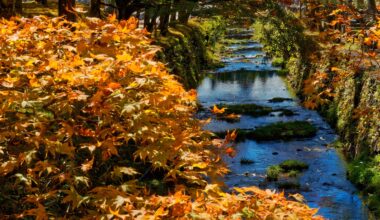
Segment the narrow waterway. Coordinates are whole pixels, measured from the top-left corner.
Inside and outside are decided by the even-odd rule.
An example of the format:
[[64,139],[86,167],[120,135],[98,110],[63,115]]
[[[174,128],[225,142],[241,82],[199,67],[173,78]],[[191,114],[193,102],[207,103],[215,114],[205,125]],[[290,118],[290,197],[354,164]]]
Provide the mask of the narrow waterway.
[[[199,102],[206,110],[199,112],[199,118],[213,117],[208,108],[216,104],[254,104],[271,107],[275,109],[290,109],[296,114],[292,116],[285,116],[275,111],[269,115],[260,117],[254,117],[242,115],[239,122],[234,123],[218,120],[214,120],[204,128],[216,132],[237,129],[251,129],[277,122],[296,121],[307,121],[313,124],[318,130],[315,137],[304,139],[293,139],[289,141],[261,141],[247,140],[236,144],[237,155],[233,158],[224,158],[232,172],[224,178],[226,183],[229,187],[255,185],[260,187],[280,190],[279,181],[266,181],[266,170],[269,166],[278,164],[289,159],[294,159],[302,161],[308,164],[309,168],[291,180],[298,182],[299,188],[284,191],[291,193],[301,193],[310,207],[320,207],[318,214],[328,219],[347,220],[364,220],[369,219],[369,214],[355,188],[346,178],[346,164],[340,154],[334,149],[328,147],[330,143],[334,142],[337,136],[327,123],[314,111],[307,110],[300,105],[297,99],[288,87],[284,78],[278,75],[276,70],[266,58],[260,44],[244,37],[238,36],[243,43],[230,44],[226,49],[231,52],[223,58],[225,66],[212,73],[202,81],[197,90]],[[277,97],[286,98],[284,102],[269,102],[269,100]],[[254,161],[249,164],[241,164],[242,158]],[[246,30],[243,35],[250,35]]]

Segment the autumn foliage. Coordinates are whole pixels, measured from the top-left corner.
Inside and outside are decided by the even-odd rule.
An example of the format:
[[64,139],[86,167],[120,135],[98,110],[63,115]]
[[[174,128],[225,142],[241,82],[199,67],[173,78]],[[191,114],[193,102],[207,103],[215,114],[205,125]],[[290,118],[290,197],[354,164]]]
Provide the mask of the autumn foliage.
[[0,21],[0,211],[1,218],[23,218],[27,216],[43,219],[54,217],[100,219],[120,218],[124,219],[169,218],[194,218],[207,219],[219,217],[261,219],[311,219],[316,212],[297,200],[289,201],[282,195],[252,187],[234,190],[231,194],[223,192],[214,181],[229,170],[222,163],[221,156],[232,149],[229,145],[231,134],[227,135],[226,140],[212,140],[210,133],[201,129],[202,123],[194,118],[196,93],[192,91],[187,92],[166,70],[164,65],[154,60],[157,47],[151,46],[146,31],[136,29],[137,21],[133,19],[119,22],[112,16],[106,22],[99,19],[86,19],[74,24],[61,18],[36,17],[32,19],[20,18]]

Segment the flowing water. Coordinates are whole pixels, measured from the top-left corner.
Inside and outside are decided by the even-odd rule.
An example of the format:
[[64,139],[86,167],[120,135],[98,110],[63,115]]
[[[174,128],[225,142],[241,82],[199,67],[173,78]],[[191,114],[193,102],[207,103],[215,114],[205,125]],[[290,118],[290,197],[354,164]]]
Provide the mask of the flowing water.
[[[277,108],[286,108],[294,111],[297,115],[291,116],[282,116],[275,112],[269,116],[253,117],[242,115],[240,122],[232,123],[214,120],[204,128],[216,132],[230,130],[238,128],[250,129],[276,122],[301,120],[311,122],[318,130],[316,137],[305,139],[296,139],[289,141],[259,141],[247,140],[236,144],[237,155],[233,158],[224,158],[232,172],[224,178],[226,183],[229,187],[255,185],[263,188],[278,189],[276,182],[270,182],[266,180],[266,169],[271,165],[276,165],[287,159],[295,159],[303,161],[309,165],[309,169],[301,173],[297,178],[300,185],[299,189],[285,191],[291,193],[299,193],[303,195],[307,203],[311,207],[319,208],[318,214],[328,219],[347,220],[354,220],[369,219],[369,214],[355,188],[346,178],[346,165],[344,160],[336,150],[327,146],[336,140],[337,136],[327,123],[314,111],[307,110],[301,106],[296,98],[288,87],[284,78],[278,75],[276,70],[267,59],[261,45],[251,40],[243,40],[244,44],[229,45],[226,49],[232,52],[223,59],[225,66],[212,73],[202,81],[197,90],[199,102],[206,109],[216,104],[222,103],[229,104],[239,104],[250,103]],[[272,103],[267,100],[277,97],[294,99],[278,103]],[[211,117],[211,113],[207,110],[199,113],[200,118]],[[253,160],[253,164],[241,164],[239,159],[246,158]]]

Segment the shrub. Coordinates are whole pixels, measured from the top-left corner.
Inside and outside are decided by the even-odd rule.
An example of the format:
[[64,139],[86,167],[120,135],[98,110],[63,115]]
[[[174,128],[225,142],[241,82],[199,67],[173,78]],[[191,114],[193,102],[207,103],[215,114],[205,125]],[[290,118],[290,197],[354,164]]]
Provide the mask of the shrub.
[[[119,22],[112,16],[106,21],[91,18],[74,23],[58,18],[37,17],[30,19],[16,17],[9,21],[5,20],[0,21],[0,181],[0,209],[3,218],[85,218],[89,219],[108,218],[134,219],[139,218],[192,218],[196,215],[211,219],[223,216],[227,218],[244,213],[254,213],[257,220],[270,215],[276,218],[283,215],[296,215],[302,218],[310,218],[317,212],[303,204],[286,200],[285,196],[260,190],[254,187],[237,189],[232,193],[225,193],[216,185],[207,182],[205,176],[212,180],[228,171],[220,160],[222,152],[232,153],[227,144],[231,135],[224,141],[210,139],[211,133],[202,130],[202,124],[193,118],[196,107],[196,93],[192,91],[186,92],[173,76],[168,74],[164,65],[155,61],[154,56],[158,48],[151,45],[144,30],[137,30],[137,21],[133,19]],[[271,208],[274,200],[278,204],[275,209]]]

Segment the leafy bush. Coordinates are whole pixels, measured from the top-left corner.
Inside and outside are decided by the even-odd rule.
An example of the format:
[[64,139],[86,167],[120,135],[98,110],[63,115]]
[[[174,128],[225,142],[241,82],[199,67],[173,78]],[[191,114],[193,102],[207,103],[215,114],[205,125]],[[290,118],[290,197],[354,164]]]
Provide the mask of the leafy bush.
[[91,18],[73,24],[61,18],[36,17],[32,19],[20,18],[0,21],[0,178],[0,209],[3,218],[24,218],[28,216],[38,219],[47,219],[51,217],[99,219],[117,218],[128,219],[155,218],[204,218],[208,219],[252,214],[257,220],[266,217],[295,216],[309,220],[317,212],[300,203],[286,200],[284,195],[260,190],[254,187],[237,189],[232,194],[223,193],[217,185],[209,184],[205,177],[212,180],[228,171],[220,160],[222,152],[232,153],[227,144],[232,135],[223,140],[210,140],[210,133],[202,130],[202,123],[192,118],[196,108],[196,93],[192,91],[186,92],[173,76],[168,74],[164,65],[153,60],[158,47],[151,46],[144,30],[137,30],[136,19],[118,22],[113,16],[106,21]]

